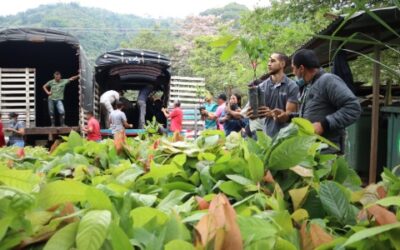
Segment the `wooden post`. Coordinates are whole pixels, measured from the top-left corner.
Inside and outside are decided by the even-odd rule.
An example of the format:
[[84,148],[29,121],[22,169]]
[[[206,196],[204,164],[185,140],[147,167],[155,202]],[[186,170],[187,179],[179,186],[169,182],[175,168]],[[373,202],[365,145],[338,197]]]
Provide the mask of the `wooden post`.
[[[369,183],[376,183],[377,167],[378,142],[379,126],[379,99],[380,77],[380,65],[377,63],[373,63],[373,99],[372,106],[371,129],[371,140],[370,155],[369,178]],[[378,46],[375,46],[374,51],[374,58],[376,61],[380,61],[380,50]]]

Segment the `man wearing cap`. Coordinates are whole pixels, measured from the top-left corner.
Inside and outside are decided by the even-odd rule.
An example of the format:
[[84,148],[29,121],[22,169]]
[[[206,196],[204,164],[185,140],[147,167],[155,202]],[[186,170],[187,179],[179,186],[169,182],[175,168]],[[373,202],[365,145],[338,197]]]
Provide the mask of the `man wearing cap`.
[[64,92],[66,85],[70,82],[75,80],[79,78],[79,74],[66,79],[62,79],[59,71],[54,72],[54,79],[49,81],[44,85],[43,84],[43,89],[48,96],[48,105],[51,122],[51,126],[55,126],[54,106],[56,106],[58,112],[60,117],[60,126],[65,126],[65,111],[63,103],[64,96]]
[[320,69],[319,59],[313,50],[303,49],[296,52],[292,59],[292,64],[293,74],[299,79],[305,82],[305,88],[300,99],[301,104],[299,112],[285,112],[282,110],[274,110],[275,119],[283,121],[289,121],[294,117],[302,117],[309,120],[313,125],[315,133],[328,139],[337,145],[339,149],[329,148],[322,150],[322,153],[336,153],[343,154],[345,150],[344,146],[345,130],[346,127],[357,121],[361,114],[361,107],[357,98],[347,86],[345,82],[339,77],[330,73],[326,73]]
[[18,121],[18,114],[14,112],[9,113],[10,121],[10,127],[8,128],[3,129],[8,132],[11,132],[11,136],[9,138],[9,145],[11,146],[24,147],[25,143],[23,137],[25,133],[25,126],[23,121]]

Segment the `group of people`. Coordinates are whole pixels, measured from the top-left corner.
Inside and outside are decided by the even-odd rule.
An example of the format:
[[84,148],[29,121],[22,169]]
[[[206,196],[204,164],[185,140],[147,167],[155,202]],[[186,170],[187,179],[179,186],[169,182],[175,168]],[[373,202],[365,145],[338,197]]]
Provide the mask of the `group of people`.
[[[328,139],[338,146],[339,151],[333,148],[324,149],[324,153],[344,153],[345,128],[355,122],[361,114],[361,107],[357,98],[341,78],[333,74],[324,72],[320,67],[317,55],[311,50],[303,49],[296,52],[290,62],[288,57],[282,53],[272,53],[268,62],[268,78],[260,83],[256,87],[263,98],[264,105],[260,106],[255,113],[249,102],[240,110],[240,95],[233,94],[227,104],[227,98],[225,94],[219,94],[217,101],[217,105],[213,104],[211,96],[206,98],[205,107],[201,112],[202,116],[205,120],[205,128],[210,129],[216,128],[225,131],[227,136],[233,131],[242,131],[254,138],[257,130],[262,130],[272,138],[295,117],[301,117],[309,120],[313,125],[315,133]],[[292,71],[297,81],[291,79],[285,75],[285,69],[288,65],[292,67]]]
[[[344,149],[345,128],[355,122],[361,114],[361,108],[357,98],[341,78],[333,74],[324,72],[321,68],[316,54],[313,50],[302,49],[295,53],[291,60],[283,53],[272,53],[268,62],[268,79],[254,83],[263,101],[264,105],[258,107],[257,113],[253,110],[249,102],[241,109],[241,96],[237,94],[231,95],[228,103],[226,94],[220,94],[217,99],[217,104],[213,103],[211,94],[205,98],[204,106],[201,110],[201,116],[205,121],[205,129],[221,129],[228,135],[234,131],[243,133],[256,139],[256,131],[262,130],[272,138],[295,117],[302,117],[312,122],[316,134],[321,135],[336,144],[340,150],[339,152],[332,148],[325,150],[325,152],[343,153]],[[106,126],[110,128],[114,135],[123,132],[125,128],[132,128],[133,124],[128,123],[126,115],[122,110],[124,105],[120,100],[123,92],[109,90],[100,97],[101,112],[105,118]],[[63,102],[65,85],[79,78],[78,75],[62,80],[60,72],[54,72],[54,79],[46,83],[42,88],[48,96],[48,103],[51,125],[55,127],[55,107],[59,114],[61,127],[65,125],[65,114]],[[10,131],[10,145],[23,146],[24,126],[23,122],[18,120],[18,114],[10,113],[10,127],[3,129],[0,122],[0,147],[5,144],[3,131]],[[183,112],[180,106],[180,102],[176,101],[171,112],[164,108],[160,109],[165,118],[170,120],[169,132],[181,132],[182,128]],[[148,98],[153,89],[150,85],[143,88],[139,93],[137,102],[140,112],[138,123],[138,128],[144,128]],[[83,130],[88,134],[88,140],[101,141],[100,126],[92,111],[86,113],[88,124]],[[291,65],[295,80],[290,79],[285,73],[285,69]]]

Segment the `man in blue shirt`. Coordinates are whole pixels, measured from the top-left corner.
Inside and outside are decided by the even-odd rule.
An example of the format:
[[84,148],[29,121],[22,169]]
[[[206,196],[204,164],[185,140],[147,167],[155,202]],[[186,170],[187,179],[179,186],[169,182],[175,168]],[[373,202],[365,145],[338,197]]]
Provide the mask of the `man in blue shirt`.
[[[287,125],[287,123],[275,118],[273,110],[278,109],[289,113],[297,111],[298,105],[299,88],[296,83],[285,75],[284,71],[290,64],[289,58],[284,54],[275,52],[271,54],[268,63],[268,69],[270,77],[259,85],[258,84],[258,89],[265,100],[265,105],[258,108],[258,118],[266,118],[265,121],[264,132],[273,138],[278,133],[280,129]],[[253,112],[250,108],[246,115],[251,119],[257,118],[253,116]]]

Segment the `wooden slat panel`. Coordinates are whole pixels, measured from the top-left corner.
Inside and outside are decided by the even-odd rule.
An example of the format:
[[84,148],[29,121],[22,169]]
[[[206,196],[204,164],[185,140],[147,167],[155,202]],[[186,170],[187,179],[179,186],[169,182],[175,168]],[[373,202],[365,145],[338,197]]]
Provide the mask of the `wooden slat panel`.
[[[2,96],[2,98],[0,99],[8,101],[11,100],[11,101],[16,100],[24,100],[28,99],[26,97],[18,96],[12,96],[14,97],[6,96]],[[29,101],[30,100],[34,101],[36,99],[33,97],[29,97]]]
[[[0,68],[0,71],[3,72],[25,72],[27,68]],[[28,68],[28,71],[31,72],[35,72],[35,69],[33,68]]]
[[[26,94],[26,91],[16,90],[11,90],[5,91],[7,90],[1,90],[1,93],[2,95],[7,94]],[[30,92],[30,94],[34,94],[34,92]]]
[[198,98],[197,99],[198,94],[197,93],[181,92],[171,92],[170,94],[171,98],[173,96],[183,96],[196,97],[197,100]]
[[19,113],[19,119],[24,119],[27,127],[34,125],[35,119],[35,69],[29,68],[0,68],[0,108],[3,113],[8,112],[15,112]]
[[204,82],[190,82],[176,81],[172,81],[171,83],[171,87],[175,85],[191,86],[197,86],[201,87],[206,85],[205,84]]
[[177,76],[173,76],[172,75],[171,80],[182,80],[197,81],[204,81],[204,78],[200,77],[187,77]]
[[35,75],[34,73],[24,74],[26,73],[19,73],[21,74],[15,73],[4,73],[4,70],[2,73],[2,77],[5,78],[25,78],[27,76],[34,79]]

